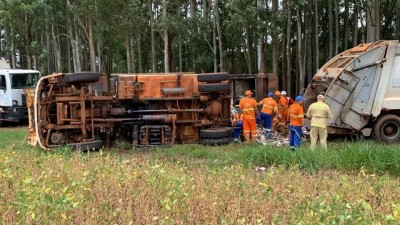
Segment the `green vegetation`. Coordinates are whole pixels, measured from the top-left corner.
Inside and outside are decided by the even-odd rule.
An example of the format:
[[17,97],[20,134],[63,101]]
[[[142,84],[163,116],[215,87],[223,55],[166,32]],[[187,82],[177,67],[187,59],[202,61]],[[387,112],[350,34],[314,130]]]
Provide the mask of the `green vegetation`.
[[[301,151],[293,154],[286,148],[279,148],[260,146],[231,145],[220,147],[206,147],[198,145],[183,145],[157,149],[134,149],[126,143],[120,144],[115,149],[96,152],[72,152],[64,147],[52,152],[46,152],[34,147],[20,144],[26,134],[24,128],[0,129],[0,224],[219,224],[398,224],[400,220],[398,213],[400,209],[400,193],[396,191],[400,183],[397,163],[400,158],[395,145],[387,146],[367,141],[354,143],[346,142],[329,143],[329,151],[309,151],[306,143]],[[255,169],[263,166],[265,170]]]
[[359,142],[340,142],[330,143],[328,151],[321,150],[313,151],[309,149],[309,144],[304,144],[302,148],[294,154],[289,151],[288,147],[282,147],[255,145],[248,146],[244,144],[242,145],[233,145],[218,147],[208,147],[193,145],[177,145],[167,149],[160,149],[153,151],[149,151],[156,157],[167,157],[175,159],[186,159],[191,162],[195,159],[200,159],[212,164],[216,164],[229,165],[239,163],[246,167],[253,166],[263,166],[267,167],[274,166],[287,166],[285,167],[297,166],[301,169],[306,171],[313,172],[320,170],[335,170],[347,172],[359,171],[361,169],[376,174],[390,174],[400,176],[400,152],[397,145],[386,145],[370,141],[361,141]]

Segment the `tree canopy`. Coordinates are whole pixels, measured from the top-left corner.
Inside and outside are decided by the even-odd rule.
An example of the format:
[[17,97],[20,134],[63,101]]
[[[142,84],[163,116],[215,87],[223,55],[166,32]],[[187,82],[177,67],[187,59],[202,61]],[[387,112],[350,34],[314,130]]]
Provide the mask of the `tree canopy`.
[[0,0],[0,57],[8,60],[13,68],[39,69],[42,73],[92,71],[109,73],[124,72],[180,72],[184,71],[203,72],[225,71],[232,74],[266,73],[275,72],[280,79],[281,89],[287,90],[293,95],[301,90],[320,66],[330,58],[342,51],[358,44],[383,39],[399,39],[400,23],[400,0],[280,0],[119,0]]

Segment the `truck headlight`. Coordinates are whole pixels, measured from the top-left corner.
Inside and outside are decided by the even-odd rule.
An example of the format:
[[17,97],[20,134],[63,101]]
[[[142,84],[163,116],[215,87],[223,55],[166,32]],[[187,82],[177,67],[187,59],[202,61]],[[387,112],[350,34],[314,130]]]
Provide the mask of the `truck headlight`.
[[18,101],[17,100],[13,100],[13,102],[12,100],[13,106],[18,106]]

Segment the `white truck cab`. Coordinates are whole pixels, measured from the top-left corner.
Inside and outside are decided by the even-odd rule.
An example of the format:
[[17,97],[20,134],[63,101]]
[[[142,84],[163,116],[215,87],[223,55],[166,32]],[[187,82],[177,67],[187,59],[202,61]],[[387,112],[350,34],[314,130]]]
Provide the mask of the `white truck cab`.
[[11,69],[0,69],[0,126],[4,122],[15,122],[17,123],[28,119],[28,115],[26,105],[26,97],[24,93],[23,88],[28,87],[35,87],[40,77],[39,71],[33,70]]

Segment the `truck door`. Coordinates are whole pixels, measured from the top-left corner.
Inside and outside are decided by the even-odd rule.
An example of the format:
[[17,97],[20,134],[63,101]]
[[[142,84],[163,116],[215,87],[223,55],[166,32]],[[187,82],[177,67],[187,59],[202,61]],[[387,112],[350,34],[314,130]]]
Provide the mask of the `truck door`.
[[6,90],[9,89],[9,83],[7,82],[6,75],[4,74],[0,74],[0,107],[3,106],[11,106],[11,102],[9,100],[9,95],[10,95],[9,91]]
[[335,124],[339,126],[345,126],[347,125],[358,130],[364,127],[368,123],[371,113],[377,89],[381,76],[383,64],[387,49],[387,45],[382,44],[376,46],[354,58],[352,62],[346,66],[342,72],[338,75],[330,85],[326,92],[326,103],[330,105],[333,117],[330,122],[330,124]]

